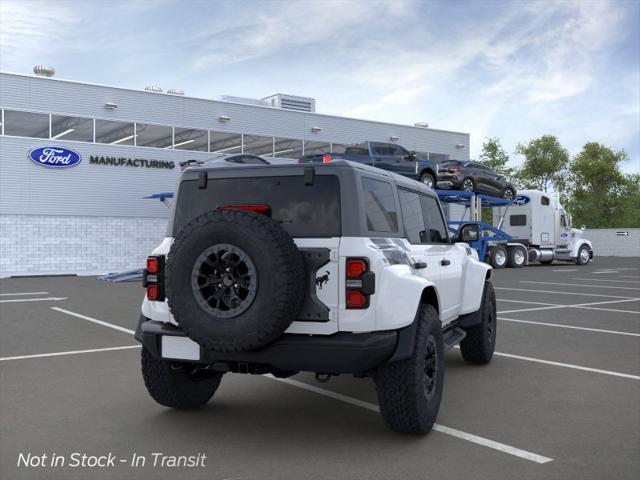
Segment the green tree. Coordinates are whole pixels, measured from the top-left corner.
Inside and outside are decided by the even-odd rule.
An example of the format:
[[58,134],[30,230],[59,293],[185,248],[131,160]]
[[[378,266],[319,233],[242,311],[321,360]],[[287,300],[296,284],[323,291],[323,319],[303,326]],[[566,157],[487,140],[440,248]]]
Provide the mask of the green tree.
[[619,226],[630,228],[640,228],[640,174],[636,173],[625,175],[624,183],[623,204]]
[[495,137],[487,137],[482,147],[482,152],[479,157],[479,161],[484,165],[503,175],[509,177],[514,174],[514,169],[508,166],[507,165],[510,159],[508,155],[502,146],[499,138]]
[[571,163],[569,170],[570,197],[568,207],[573,216],[577,225],[584,224],[591,228],[603,228],[620,226],[626,211],[631,218],[634,214],[632,206],[626,204],[633,199],[634,180],[625,178],[620,169],[619,163],[627,159],[627,155],[623,150],[617,151],[596,142],[588,142],[582,148],[579,154],[575,156]]
[[569,154],[554,135],[544,135],[539,138],[529,141],[526,145],[518,144],[516,148],[516,154],[523,155],[525,160],[522,166],[518,171],[516,177],[517,182],[520,187],[540,189],[547,193],[552,187],[557,192],[563,191],[566,186],[566,175],[569,162]]

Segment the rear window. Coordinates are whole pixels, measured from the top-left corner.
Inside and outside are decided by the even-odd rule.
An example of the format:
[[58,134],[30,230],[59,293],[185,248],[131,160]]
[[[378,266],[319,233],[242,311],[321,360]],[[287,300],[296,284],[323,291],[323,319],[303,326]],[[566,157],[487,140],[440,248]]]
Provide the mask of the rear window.
[[348,155],[357,155],[368,156],[369,154],[369,150],[367,145],[366,144],[362,144],[360,145],[356,145],[347,147],[345,150],[345,154]]
[[198,180],[183,181],[180,186],[175,212],[172,232],[174,236],[188,223],[198,216],[225,205],[265,204],[271,208],[272,218],[281,222],[284,229],[293,237],[326,237],[341,236],[340,207],[340,190],[338,177],[334,175],[315,175],[314,185],[305,185],[302,176],[218,179],[209,179],[207,189],[198,189]]

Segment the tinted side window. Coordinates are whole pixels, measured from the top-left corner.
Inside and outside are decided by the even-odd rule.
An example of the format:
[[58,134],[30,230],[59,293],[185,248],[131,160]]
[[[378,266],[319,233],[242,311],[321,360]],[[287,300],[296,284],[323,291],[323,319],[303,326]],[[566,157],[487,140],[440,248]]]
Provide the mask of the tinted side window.
[[362,178],[362,184],[367,225],[368,230],[376,232],[397,232],[398,228],[397,217],[392,187],[389,183],[382,181],[366,178]]
[[373,149],[375,154],[378,155],[394,155],[394,150],[393,146],[390,146],[382,144],[374,144]]
[[410,243],[415,244],[419,244],[424,243],[426,232],[420,197],[417,193],[399,189],[399,193],[401,210],[406,236]]
[[510,218],[510,226],[525,226],[526,224],[526,215],[521,214],[519,215],[511,215]]
[[420,195],[420,198],[424,220],[426,227],[425,243],[448,243],[448,237],[447,228],[436,199],[425,195]]

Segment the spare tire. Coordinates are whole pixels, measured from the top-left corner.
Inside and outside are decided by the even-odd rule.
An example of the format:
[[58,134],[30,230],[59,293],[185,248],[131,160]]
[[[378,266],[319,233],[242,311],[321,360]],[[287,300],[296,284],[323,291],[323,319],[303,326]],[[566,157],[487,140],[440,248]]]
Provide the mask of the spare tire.
[[252,350],[268,344],[280,336],[297,316],[305,299],[306,285],[303,259],[291,237],[279,224],[263,214],[239,210],[216,210],[202,215],[189,222],[176,236],[168,255],[166,269],[166,291],[170,308],[174,318],[189,337],[205,348],[221,352],[235,352]]

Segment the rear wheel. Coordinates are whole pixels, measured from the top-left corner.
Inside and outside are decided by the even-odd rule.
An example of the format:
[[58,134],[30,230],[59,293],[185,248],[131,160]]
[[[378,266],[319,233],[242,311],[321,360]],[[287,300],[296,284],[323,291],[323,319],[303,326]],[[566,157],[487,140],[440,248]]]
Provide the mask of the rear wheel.
[[440,322],[437,311],[433,306],[421,304],[416,320],[417,327],[413,355],[407,359],[385,364],[379,367],[374,374],[381,414],[385,422],[391,429],[402,432],[423,434],[429,432],[435,422],[439,410],[444,380],[444,349]]
[[472,178],[465,178],[462,183],[462,190],[466,192],[471,192],[475,191],[475,184]]
[[193,364],[186,362],[176,362],[154,357],[147,348],[143,346],[141,354],[141,361],[142,373],[146,388],[153,399],[160,404],[168,407],[180,409],[192,409],[206,404],[214,394],[220,384],[223,374],[203,369]]
[[527,253],[524,248],[517,246],[513,247],[508,247],[508,266],[511,268],[520,268],[524,266],[526,262]]
[[467,334],[460,344],[461,353],[465,361],[477,364],[486,364],[491,361],[495,348],[497,324],[496,303],[494,288],[491,282],[486,281],[484,288],[481,306],[479,313],[481,320],[480,324],[466,330]]
[[424,184],[429,188],[434,188],[435,184],[435,180],[433,175],[429,173],[423,173],[420,178],[420,182]]
[[507,265],[508,261],[508,253],[506,248],[502,245],[495,245],[490,247],[490,263],[494,269],[499,269],[503,268]]

